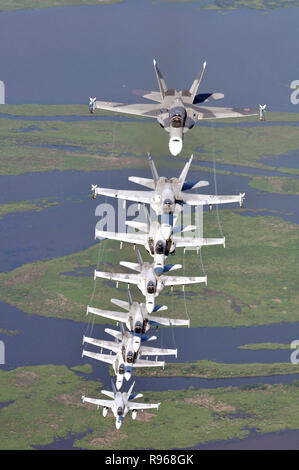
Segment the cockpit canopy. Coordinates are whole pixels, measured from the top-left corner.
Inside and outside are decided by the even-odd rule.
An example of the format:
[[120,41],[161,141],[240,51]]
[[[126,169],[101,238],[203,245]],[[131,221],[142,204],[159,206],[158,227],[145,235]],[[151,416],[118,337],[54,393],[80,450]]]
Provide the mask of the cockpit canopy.
[[125,369],[125,365],[122,363],[121,365],[120,363],[119,370],[119,374],[124,374]]
[[156,286],[154,282],[153,281],[149,281],[147,285],[147,293],[152,294],[154,294],[156,291]]
[[123,414],[123,407],[120,406],[117,408],[117,412],[118,416],[122,416]]
[[136,321],[135,326],[135,333],[139,334],[140,333],[142,332],[142,328],[143,326],[141,322],[140,321]]
[[134,358],[134,354],[133,351],[129,351],[127,354],[127,362],[129,363],[133,363]]
[[162,240],[159,240],[156,244],[155,249],[155,253],[158,254],[163,254],[165,251],[165,246]]
[[170,110],[170,114],[171,126],[175,128],[178,128],[183,127],[186,115],[184,108],[180,107],[176,108],[174,108]]

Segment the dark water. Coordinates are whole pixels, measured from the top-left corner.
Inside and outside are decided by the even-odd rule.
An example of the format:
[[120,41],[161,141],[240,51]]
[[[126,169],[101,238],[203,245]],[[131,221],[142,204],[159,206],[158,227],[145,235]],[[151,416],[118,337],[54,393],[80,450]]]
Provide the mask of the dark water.
[[[29,366],[49,364],[64,365],[71,367],[89,362],[94,366],[91,374],[79,374],[88,379],[100,380],[106,386],[110,387],[111,381],[107,365],[85,358],[81,359],[82,347],[82,338],[84,334],[96,338],[111,339],[103,330],[110,325],[94,325],[83,323],[88,320],[82,311],[82,323],[62,319],[48,318],[37,315],[29,315],[10,305],[0,301],[1,327],[8,329],[18,328],[20,333],[15,336],[8,336],[0,334],[0,338],[5,344],[5,352],[6,364],[2,366],[3,370],[9,370],[22,366]],[[161,347],[178,348],[178,358],[171,357],[165,357],[166,362],[183,362],[207,359],[212,361],[228,363],[240,363],[259,362],[263,363],[282,362],[289,363],[291,350],[264,350],[256,351],[237,349],[245,343],[270,342],[280,342],[288,344],[294,339],[299,327],[299,323],[281,323],[262,326],[246,327],[184,328],[162,328],[151,333],[157,335],[158,339],[150,344],[154,347]],[[260,377],[236,379],[224,379],[214,380],[178,377],[136,378],[139,390],[152,390],[185,389],[192,385],[198,388],[212,388],[221,386],[240,385],[250,383],[287,383],[297,377],[296,375],[288,376]],[[88,344],[85,349],[93,349]]]
[[[299,179],[299,175],[295,175],[291,173],[282,173],[278,168],[275,170],[269,169],[251,168],[246,166],[238,165],[233,165],[217,163],[216,166],[216,170],[221,170],[252,175],[263,176],[273,176],[286,177],[288,176],[295,179]],[[270,166],[279,166],[274,163],[276,158],[281,161],[279,162],[281,163],[280,167],[293,168],[299,168],[299,157],[296,162],[293,158],[292,162],[293,166],[288,166],[288,157],[285,162],[285,156],[278,156],[280,157],[265,158],[258,161],[265,165]],[[213,163],[196,159],[196,161],[193,161],[193,164],[202,166],[207,167],[213,169]]]
[[200,443],[189,449],[200,450],[299,450],[299,429],[293,430],[286,429],[286,430],[262,434],[258,433],[255,429],[251,429],[250,432],[249,437],[244,439],[232,439],[224,441],[214,441],[202,444]]
[[98,99],[129,102],[140,100],[130,92],[135,89],[157,89],[152,60],[156,58],[165,76],[167,85],[179,89],[189,87],[203,62],[207,59],[207,68],[201,86],[201,92],[217,91],[225,93],[225,99],[216,103],[222,105],[250,106],[267,103],[270,110],[296,111],[296,107],[290,103],[290,83],[298,77],[298,55],[297,51],[298,27],[297,10],[291,8],[279,9],[266,13],[244,8],[224,14],[217,12],[199,10],[197,2],[184,3],[166,2],[153,3],[143,0],[133,0],[115,5],[87,6],[30,10],[0,13],[0,38],[1,78],[6,84],[6,103],[87,103],[89,95],[96,95]]
[[283,155],[275,156],[268,158],[263,158],[258,161],[266,165],[275,167],[279,168],[283,167],[292,169],[295,168],[299,169],[299,150],[296,150]]

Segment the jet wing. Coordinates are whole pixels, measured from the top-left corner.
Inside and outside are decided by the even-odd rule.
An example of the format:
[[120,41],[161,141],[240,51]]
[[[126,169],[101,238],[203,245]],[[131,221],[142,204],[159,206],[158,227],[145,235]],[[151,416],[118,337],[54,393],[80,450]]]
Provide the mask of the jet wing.
[[138,284],[139,278],[140,274],[111,273],[99,271],[95,271],[95,277],[98,277],[110,280],[122,282],[127,283]]
[[140,354],[141,356],[152,355],[156,356],[161,355],[173,355],[177,357],[177,349],[156,348],[145,346],[141,346],[140,350]]
[[91,307],[88,306],[87,312],[113,320],[122,322],[126,322],[126,321],[128,317],[128,313],[119,312],[115,311],[109,311],[95,308]]
[[119,113],[123,113],[156,118],[160,112],[161,108],[161,104],[127,104],[123,103],[111,102],[97,101],[95,107],[99,109],[102,109]]
[[82,399],[83,403],[87,402],[88,403],[94,404],[98,406],[109,407],[107,408],[112,408],[113,404],[114,404],[114,400],[107,400],[90,398],[83,396]]
[[129,409],[137,410],[150,409],[159,409],[160,403],[157,404],[141,403],[130,402],[128,401],[127,405]]
[[118,233],[105,231],[97,230],[96,228],[95,233],[95,238],[105,238],[114,240],[122,242],[132,243],[135,244],[143,245],[147,242],[148,235],[143,233]]
[[153,361],[144,359],[137,359],[134,364],[134,367],[163,367],[163,369],[165,365],[165,361]]
[[218,195],[192,194],[183,194],[183,201],[189,205],[195,206],[206,205],[222,204],[231,203],[242,203],[245,194],[233,195],[224,195],[216,196]]
[[254,115],[258,115],[259,113],[257,109],[251,108],[242,108],[208,107],[204,106],[202,107],[193,105],[191,108],[197,115],[197,120],[210,119],[227,118],[244,117]]
[[203,246],[206,246],[221,245],[225,246],[225,238],[203,238],[189,237],[185,237],[175,238],[174,236],[173,240],[177,248],[183,247],[184,248],[198,247],[199,248]]
[[206,276],[200,277],[196,277],[176,276],[164,276],[164,275],[160,277],[163,278],[163,282],[165,286],[183,285],[199,283],[207,283],[207,278]]
[[152,191],[138,191],[120,190],[104,188],[96,188],[95,192],[97,194],[116,198],[124,200],[128,200],[130,201],[142,203],[149,204],[153,201],[154,196],[154,192]]
[[156,317],[151,315],[148,318],[148,320],[150,324],[154,324],[166,326],[190,326],[190,320],[173,319],[160,317]]

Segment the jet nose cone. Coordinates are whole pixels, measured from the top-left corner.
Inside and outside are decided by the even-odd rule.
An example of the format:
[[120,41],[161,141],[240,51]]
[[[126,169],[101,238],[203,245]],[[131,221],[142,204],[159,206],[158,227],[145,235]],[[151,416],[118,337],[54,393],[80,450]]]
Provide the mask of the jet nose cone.
[[154,270],[157,276],[158,276],[162,275],[164,271],[162,267],[155,267]]
[[172,230],[172,227],[169,225],[164,224],[164,225],[161,226],[161,232],[164,238],[167,240],[170,238]]
[[124,375],[125,375],[126,382],[127,380],[128,382],[131,378],[132,374],[131,370],[127,370]]
[[122,386],[123,380],[122,378],[118,378],[116,382],[116,386],[117,390],[120,390]]
[[169,140],[169,148],[170,152],[173,156],[177,156],[182,150],[183,146],[183,141],[181,138],[177,137],[174,137]]
[[117,430],[119,430],[121,426],[122,423],[121,420],[117,420],[115,424]]
[[136,352],[139,350],[141,343],[141,338],[139,337],[134,337],[133,347],[135,353]]
[[147,301],[146,304],[147,311],[148,313],[152,313],[154,309],[154,302],[150,301]]

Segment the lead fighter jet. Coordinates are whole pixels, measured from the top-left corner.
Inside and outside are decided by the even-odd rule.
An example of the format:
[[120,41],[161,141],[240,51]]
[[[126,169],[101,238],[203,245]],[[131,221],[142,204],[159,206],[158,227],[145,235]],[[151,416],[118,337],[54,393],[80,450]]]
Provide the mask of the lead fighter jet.
[[196,94],[206,67],[206,62],[203,63],[202,69],[196,77],[191,86],[188,90],[184,89],[179,92],[173,89],[168,89],[155,60],[153,62],[160,91],[143,91],[136,93],[146,99],[157,102],[159,104],[130,104],[102,101],[94,101],[96,108],[117,112],[156,118],[160,125],[170,134],[169,143],[169,148],[170,152],[173,156],[177,156],[182,150],[183,146],[183,135],[194,126],[197,121],[205,119],[226,118],[240,117],[252,115],[259,115],[258,110],[246,108],[222,108],[202,106],[202,104],[212,100],[222,99],[225,96],[221,93],[206,93]]
[[134,399],[140,398],[144,395],[140,394],[133,394],[133,390],[135,383],[133,383],[128,392],[118,392],[112,381],[113,392],[108,391],[104,390],[101,391],[102,394],[108,396],[112,400],[106,400],[84,397],[86,396],[82,396],[83,403],[90,403],[96,405],[99,409],[99,405],[103,407],[103,416],[106,417],[110,408],[113,414],[116,419],[115,423],[116,429],[120,429],[123,419],[131,410],[132,414],[132,419],[135,420],[137,416],[137,411],[147,409],[159,409],[160,403],[156,404],[143,403],[133,402]]

